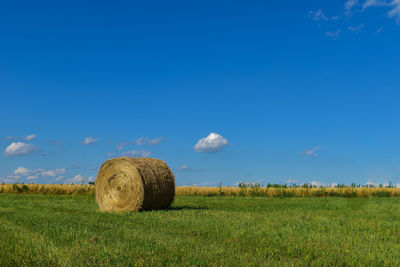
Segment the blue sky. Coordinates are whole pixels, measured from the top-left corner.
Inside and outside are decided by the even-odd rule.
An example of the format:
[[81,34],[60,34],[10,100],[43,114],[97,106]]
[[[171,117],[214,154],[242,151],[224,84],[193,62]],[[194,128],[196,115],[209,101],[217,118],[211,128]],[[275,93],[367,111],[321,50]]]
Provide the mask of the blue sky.
[[400,183],[400,108],[400,0],[338,1],[74,1],[3,1],[0,5],[0,182],[69,183],[93,180],[100,164],[112,156],[150,156],[165,160],[175,172],[177,185],[235,185],[238,181],[282,183],[288,182],[321,184],[342,183]]

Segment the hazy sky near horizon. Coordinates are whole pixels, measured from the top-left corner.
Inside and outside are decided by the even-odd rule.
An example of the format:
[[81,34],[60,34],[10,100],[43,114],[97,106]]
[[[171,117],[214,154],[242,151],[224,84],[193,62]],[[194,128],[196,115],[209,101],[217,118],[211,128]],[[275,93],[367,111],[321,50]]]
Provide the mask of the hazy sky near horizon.
[[93,180],[101,163],[113,156],[149,156],[164,159],[175,173],[177,185],[234,185],[239,181],[253,182],[330,184],[335,183],[400,183],[400,0],[347,0],[341,1],[75,1],[3,1],[0,5],[0,182],[67,183]]

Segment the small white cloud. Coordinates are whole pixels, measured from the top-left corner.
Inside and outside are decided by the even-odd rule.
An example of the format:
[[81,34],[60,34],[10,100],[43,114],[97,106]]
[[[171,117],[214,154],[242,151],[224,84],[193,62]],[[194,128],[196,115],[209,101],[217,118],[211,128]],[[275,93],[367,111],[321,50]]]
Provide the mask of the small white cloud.
[[63,179],[64,177],[65,176],[60,176],[56,178],[55,177],[54,181],[59,181]]
[[25,177],[29,180],[33,179],[37,179],[41,177],[54,177],[58,175],[65,174],[67,169],[63,168],[59,168],[55,170],[49,170],[41,169],[31,170],[22,166],[19,166],[14,172],[14,174],[19,176],[20,178]]
[[368,8],[371,7],[378,7],[382,6],[387,7],[391,7],[391,8],[387,14],[389,18],[394,18],[398,24],[399,22],[400,24],[400,0],[393,0],[389,1],[383,0],[366,0],[363,5],[363,11]]
[[31,144],[27,144],[22,142],[13,142],[6,148],[5,153],[4,151],[5,156],[11,157],[12,156],[18,156],[27,155],[35,152],[39,149],[37,147]]
[[323,186],[325,185],[321,182],[317,181],[313,181],[310,183],[312,186],[321,187],[319,186]]
[[120,142],[122,143],[118,143],[116,146],[116,149],[119,150],[119,151],[125,149],[123,148],[131,143],[128,142]]
[[364,24],[361,24],[357,26],[350,26],[349,25],[348,30],[356,33],[360,33],[364,27]]
[[308,17],[314,20],[315,21],[329,21],[329,19],[322,10],[323,9],[319,9],[316,11],[309,11]]
[[345,12],[346,14],[350,14],[353,8],[354,7],[358,4],[358,0],[347,0],[345,4]]
[[22,166],[18,167],[14,172],[14,174],[25,176],[30,175],[32,172],[33,174],[33,171],[26,168]]
[[175,169],[176,171],[189,172],[197,172],[202,170],[199,169],[194,169],[192,168],[187,165],[184,165]]
[[314,148],[310,150],[306,150],[301,153],[304,156],[313,157],[317,157],[320,155],[316,153],[319,149],[320,151],[320,147],[318,146],[314,147]]
[[385,6],[390,4],[385,1],[387,0],[366,0],[363,5],[363,10],[364,10],[369,7],[378,6]]
[[380,34],[382,32],[383,28],[384,27],[381,27],[376,30],[376,34]]
[[91,137],[86,137],[81,143],[86,145],[93,144],[97,142],[98,142],[99,139],[97,138],[92,137],[90,136]]
[[74,178],[66,180],[65,183],[83,184],[84,184],[86,179],[85,176],[79,174],[74,177]]
[[197,187],[203,187],[214,186],[217,184],[214,182],[204,182],[200,183],[191,185]]
[[370,186],[377,187],[380,185],[377,183],[373,183],[375,182],[368,181],[366,184],[366,186]]
[[338,183],[334,182],[332,183],[331,184],[330,182],[329,187],[337,187],[338,185]]
[[106,155],[109,157],[115,156],[115,154],[110,152],[109,151]]
[[133,151],[129,151],[122,153],[123,156],[138,157],[148,157],[150,156],[152,152],[143,150],[131,150]]
[[206,137],[200,139],[194,147],[194,151],[196,152],[203,153],[214,153],[220,151],[227,145],[228,145],[228,140],[222,136],[216,133],[211,133]]
[[325,35],[334,39],[338,38],[341,32],[340,28],[339,30],[338,30],[334,32],[325,32]]
[[288,181],[287,179],[285,183],[288,184],[296,184],[299,182],[296,180],[292,179],[288,179]]
[[162,137],[157,138],[153,139],[152,139],[148,137],[139,137],[135,142],[135,144],[140,146],[143,145],[156,145],[164,141],[164,138]]
[[63,143],[63,140],[59,140],[61,139],[57,140],[52,140],[51,139],[50,144],[55,145],[57,145]]
[[8,136],[4,138],[6,139],[5,140],[9,141],[14,139],[16,138],[12,136]]
[[25,136],[24,138],[26,141],[30,141],[36,138],[38,136],[34,134],[30,134],[32,135]]
[[91,175],[88,179],[88,182],[93,182],[94,181],[94,177],[92,176]]

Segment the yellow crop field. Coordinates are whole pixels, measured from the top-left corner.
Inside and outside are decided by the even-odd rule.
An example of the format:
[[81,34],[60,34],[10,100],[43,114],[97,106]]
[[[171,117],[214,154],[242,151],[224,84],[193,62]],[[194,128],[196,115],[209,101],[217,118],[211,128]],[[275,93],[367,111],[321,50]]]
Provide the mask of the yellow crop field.
[[[175,189],[176,195],[211,196],[239,196],[249,197],[253,196],[268,197],[396,197],[400,196],[400,188],[386,187],[379,188],[359,187],[316,187],[312,188],[298,187],[279,188],[271,187],[207,187],[181,186]],[[0,187],[0,193],[44,194],[75,195],[95,195],[95,185],[73,185],[51,184],[2,184]]]

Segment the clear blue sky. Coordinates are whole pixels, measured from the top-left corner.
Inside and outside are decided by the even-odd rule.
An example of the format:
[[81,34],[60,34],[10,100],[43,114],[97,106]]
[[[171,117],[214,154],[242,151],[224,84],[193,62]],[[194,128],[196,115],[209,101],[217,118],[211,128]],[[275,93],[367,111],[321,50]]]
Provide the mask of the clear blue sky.
[[348,1],[337,1],[26,1],[3,1],[0,5],[0,182],[70,183],[95,177],[99,165],[109,158],[123,155],[156,157],[165,160],[174,171],[178,185],[215,185],[221,182],[225,185],[234,185],[237,181],[283,183],[287,182],[324,184],[339,183],[398,183],[400,174],[400,1]]

